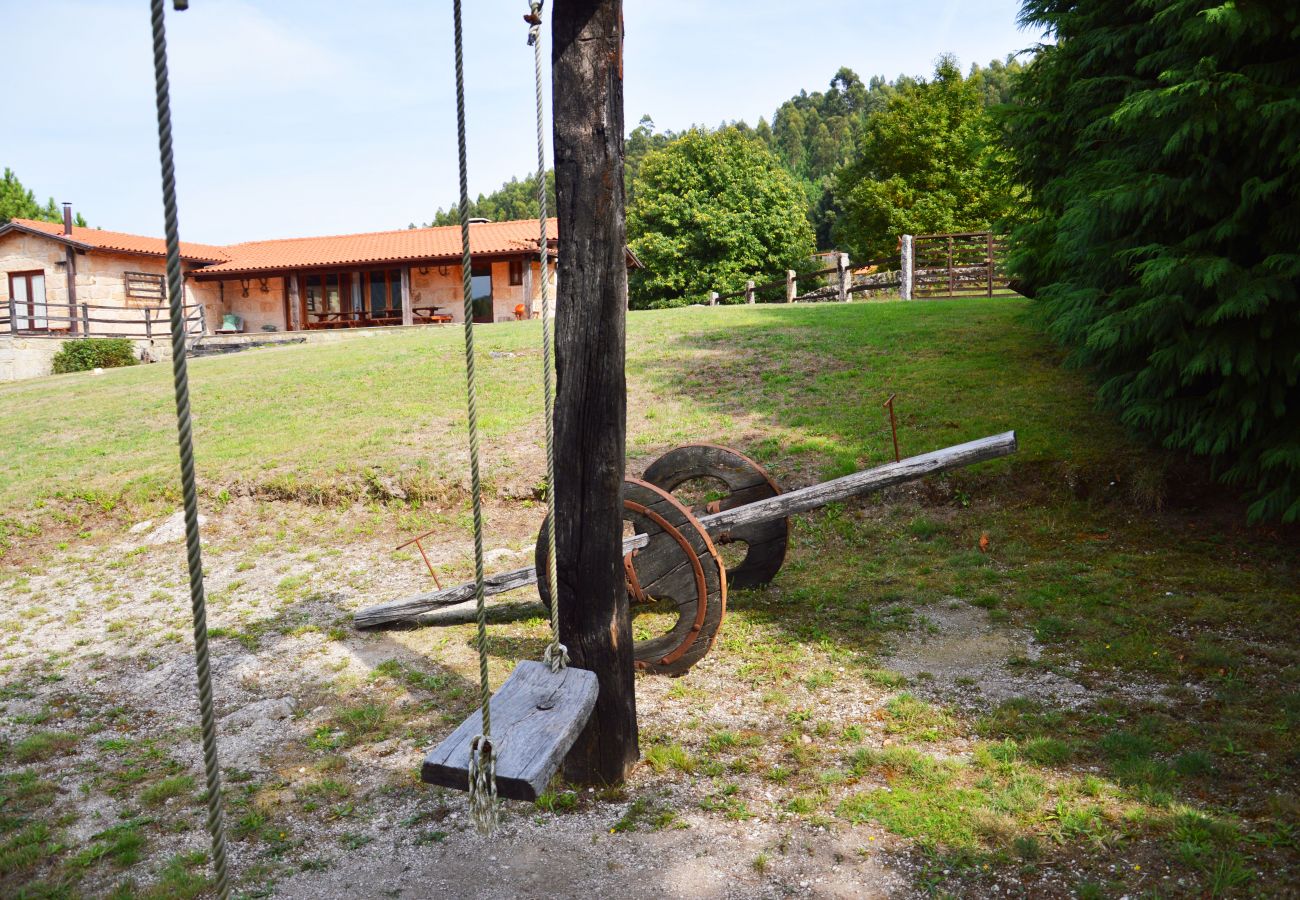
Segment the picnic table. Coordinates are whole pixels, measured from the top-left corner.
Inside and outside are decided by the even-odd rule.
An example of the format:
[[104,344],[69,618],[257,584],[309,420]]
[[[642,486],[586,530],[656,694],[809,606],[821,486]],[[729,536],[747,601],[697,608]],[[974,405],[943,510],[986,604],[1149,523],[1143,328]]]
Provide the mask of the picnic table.
[[[325,311],[310,313],[307,328],[335,328],[397,325],[403,322],[402,309],[397,308]],[[454,320],[451,315],[438,312],[445,308],[435,305],[412,307],[411,312],[415,321],[427,323],[448,323]]]
[[445,307],[434,305],[426,305],[428,306],[413,307],[412,312],[416,318],[429,323],[448,323],[453,321],[453,317],[448,314],[437,312]]

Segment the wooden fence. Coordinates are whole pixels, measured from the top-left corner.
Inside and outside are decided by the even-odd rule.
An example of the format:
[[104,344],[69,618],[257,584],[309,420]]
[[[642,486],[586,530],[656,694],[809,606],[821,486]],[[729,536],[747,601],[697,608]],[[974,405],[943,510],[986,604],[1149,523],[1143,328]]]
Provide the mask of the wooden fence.
[[1008,288],[1003,263],[1005,240],[989,231],[945,234],[919,235],[912,238],[912,297],[993,296],[995,291]]
[[[885,290],[898,285],[901,280],[901,272],[891,269],[893,261],[883,261],[863,266],[851,266],[847,254],[840,254],[836,266],[800,274],[793,270],[787,270],[785,277],[758,284],[748,280],[745,288],[727,293],[709,292],[709,305],[742,298],[744,303],[767,302],[847,302],[853,294]],[[812,283],[817,285],[800,294],[799,287],[801,279],[805,287]]]
[[[886,292],[897,289],[902,299],[930,297],[989,296],[1009,289],[1004,263],[1005,238],[989,232],[958,233],[903,236],[900,258],[850,266],[847,254],[839,254],[836,266],[801,274],[789,269],[784,277],[761,283],[747,282],[745,288],[724,293],[709,292],[709,305],[741,299],[744,303],[848,301],[853,294]],[[800,283],[816,285],[803,293],[799,291]]]
[[[8,304],[0,310],[0,333],[33,338],[106,337],[141,339],[167,338],[170,333],[169,309],[165,306],[151,307],[126,307],[79,303],[74,314],[67,305],[35,304],[19,304],[11,297]],[[184,320],[187,333],[194,338],[204,334],[204,307],[192,304],[184,309]]]

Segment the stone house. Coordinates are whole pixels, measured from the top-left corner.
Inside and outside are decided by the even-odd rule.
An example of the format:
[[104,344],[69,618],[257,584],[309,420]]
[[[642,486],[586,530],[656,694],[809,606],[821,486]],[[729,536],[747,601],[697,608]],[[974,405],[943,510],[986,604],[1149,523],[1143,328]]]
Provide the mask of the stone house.
[[[459,225],[346,235],[247,242],[223,246],[182,242],[181,251],[188,328],[195,338],[234,331],[257,333],[462,322],[461,241]],[[14,342],[67,337],[120,336],[165,342],[168,333],[165,280],[165,244],[162,239],[73,226],[66,205],[64,224],[16,219],[0,226],[0,341]],[[475,221],[470,227],[475,322],[499,322],[531,317],[539,310],[541,278],[537,219],[500,222]],[[551,255],[545,272],[554,296],[556,219],[547,222]],[[0,379],[43,373],[0,371]],[[639,265],[629,252],[629,265]]]

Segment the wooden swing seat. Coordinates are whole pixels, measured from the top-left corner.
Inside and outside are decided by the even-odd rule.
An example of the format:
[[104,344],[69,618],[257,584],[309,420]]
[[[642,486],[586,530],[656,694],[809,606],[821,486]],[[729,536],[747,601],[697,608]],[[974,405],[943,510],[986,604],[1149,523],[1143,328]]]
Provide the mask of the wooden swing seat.
[[[598,690],[597,676],[590,671],[568,667],[554,674],[546,663],[523,660],[491,698],[489,706],[496,753],[496,782],[499,797],[533,802],[543,792],[592,714]],[[470,744],[481,731],[481,712],[478,708],[453,733],[427,754],[420,775],[424,782],[458,790],[469,790]]]

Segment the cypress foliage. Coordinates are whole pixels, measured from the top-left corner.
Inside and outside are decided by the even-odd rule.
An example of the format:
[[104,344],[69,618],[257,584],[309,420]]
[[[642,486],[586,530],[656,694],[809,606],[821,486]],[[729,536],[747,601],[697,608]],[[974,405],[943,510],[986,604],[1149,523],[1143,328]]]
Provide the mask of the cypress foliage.
[[1035,219],[1013,231],[1012,272],[1039,302],[1053,335],[1071,349],[1074,362],[1092,367],[1100,375],[1100,399],[1117,410],[1124,422],[1171,447],[1211,458],[1220,477],[1247,490],[1250,519],[1300,520],[1300,95],[1300,5],[1272,0],[1024,0],[1022,22],[1047,28],[1056,37],[1018,79],[1019,105],[1007,127],[1021,177],[1032,191]]

